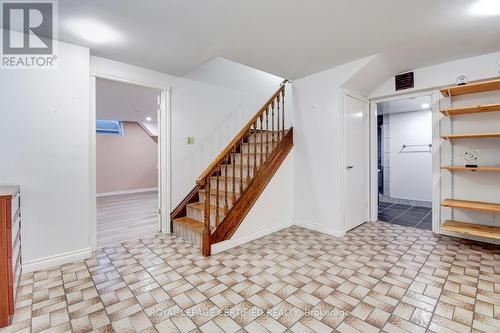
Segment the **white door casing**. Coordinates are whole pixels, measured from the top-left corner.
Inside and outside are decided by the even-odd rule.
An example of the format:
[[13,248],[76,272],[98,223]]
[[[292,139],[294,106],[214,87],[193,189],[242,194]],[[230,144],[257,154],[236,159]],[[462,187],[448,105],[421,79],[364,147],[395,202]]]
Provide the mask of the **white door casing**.
[[92,250],[97,249],[96,184],[96,134],[95,130],[96,114],[96,79],[101,78],[160,90],[159,91],[158,104],[158,121],[159,127],[158,148],[159,170],[159,201],[158,205],[159,209],[158,231],[164,233],[170,233],[171,186],[170,177],[170,173],[171,153],[169,144],[170,142],[170,87],[166,87],[159,86],[153,83],[139,81],[128,78],[126,79],[101,73],[91,73],[89,83],[90,81],[90,144],[89,187],[90,205],[89,242]]
[[370,190],[369,179],[369,106],[368,102],[359,98],[346,93],[344,96],[344,133],[345,175],[344,179],[345,199],[345,206],[344,223],[346,232],[369,220],[369,194]]

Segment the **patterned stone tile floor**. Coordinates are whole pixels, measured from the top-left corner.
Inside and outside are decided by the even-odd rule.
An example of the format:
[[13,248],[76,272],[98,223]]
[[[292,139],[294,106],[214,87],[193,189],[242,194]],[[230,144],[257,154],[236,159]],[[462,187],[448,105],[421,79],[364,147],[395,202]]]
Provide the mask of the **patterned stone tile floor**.
[[434,235],[429,231],[380,222],[369,222],[355,229],[341,239],[297,227],[289,228],[209,258],[201,257],[196,248],[173,236],[163,234],[99,250],[90,259],[23,276],[14,323],[0,332],[285,332],[435,332],[500,332],[500,247]]

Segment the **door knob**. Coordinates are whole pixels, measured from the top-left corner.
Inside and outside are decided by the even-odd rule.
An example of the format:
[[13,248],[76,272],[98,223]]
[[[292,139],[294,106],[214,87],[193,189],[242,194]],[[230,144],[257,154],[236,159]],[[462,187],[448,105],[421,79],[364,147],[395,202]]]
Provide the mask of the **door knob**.
[[351,165],[350,165],[348,166],[347,167],[348,171],[349,170],[355,167]]

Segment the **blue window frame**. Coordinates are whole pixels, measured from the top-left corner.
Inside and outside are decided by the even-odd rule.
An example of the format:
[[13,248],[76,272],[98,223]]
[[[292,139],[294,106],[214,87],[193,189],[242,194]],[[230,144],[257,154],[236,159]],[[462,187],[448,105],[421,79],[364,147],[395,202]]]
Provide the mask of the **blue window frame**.
[[123,126],[122,122],[114,120],[107,120],[97,119],[96,122],[96,132],[97,134],[118,135],[123,135]]

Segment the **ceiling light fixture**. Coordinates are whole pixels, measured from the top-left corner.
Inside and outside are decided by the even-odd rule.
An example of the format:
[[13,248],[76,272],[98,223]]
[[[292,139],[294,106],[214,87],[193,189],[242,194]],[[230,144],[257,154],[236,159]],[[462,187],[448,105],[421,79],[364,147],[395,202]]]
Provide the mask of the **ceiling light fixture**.
[[421,105],[422,109],[426,109],[430,108],[430,104],[429,103],[425,103]]
[[105,24],[95,20],[87,19],[74,19],[68,21],[66,25],[75,35],[92,43],[100,44],[112,42],[116,42],[122,40],[122,35],[117,31],[111,27]]
[[472,6],[470,8],[470,12],[472,15],[479,16],[491,16],[500,15],[500,1],[496,0],[476,0]]
[[146,121],[150,121],[153,119],[150,117],[146,117]]

